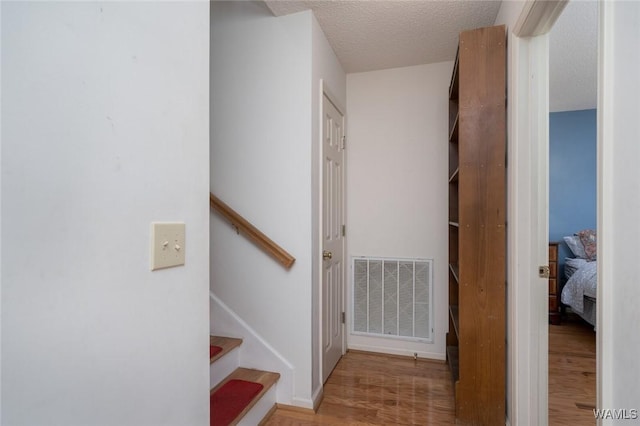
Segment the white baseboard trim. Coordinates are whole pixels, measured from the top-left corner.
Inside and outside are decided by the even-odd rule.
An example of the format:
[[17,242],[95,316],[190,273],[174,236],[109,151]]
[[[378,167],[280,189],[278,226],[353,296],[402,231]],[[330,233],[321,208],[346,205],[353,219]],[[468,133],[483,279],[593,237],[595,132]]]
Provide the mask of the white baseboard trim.
[[323,397],[323,387],[321,384],[313,393],[312,397],[313,403],[313,410],[316,411],[322,401]]
[[422,358],[429,359],[445,361],[446,359],[446,354],[435,353],[423,351],[407,349],[395,349],[387,347],[377,346],[372,345],[354,344],[350,343],[347,349],[356,350],[388,354],[391,355],[396,355],[412,357],[416,354],[418,358]]
[[291,405],[295,406],[296,407],[304,408],[312,410],[314,409],[313,399],[301,398],[294,397],[296,398],[292,398]]
[[510,421],[508,417],[506,417],[506,426],[511,426],[511,425]]
[[[239,349],[239,365],[246,368],[253,368],[280,373],[280,378],[276,385],[277,391],[276,402],[282,404],[299,405],[294,402],[294,377],[295,367],[287,360],[232,310],[214,294],[210,291],[210,334],[240,338],[244,341]],[[309,406],[312,407],[311,400]]]

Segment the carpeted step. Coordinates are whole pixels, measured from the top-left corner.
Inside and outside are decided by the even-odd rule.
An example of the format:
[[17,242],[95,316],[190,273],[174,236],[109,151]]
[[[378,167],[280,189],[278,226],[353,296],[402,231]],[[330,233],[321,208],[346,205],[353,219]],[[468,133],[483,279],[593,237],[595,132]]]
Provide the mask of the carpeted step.
[[222,352],[222,348],[218,346],[210,345],[210,359],[212,358],[221,352]]
[[210,426],[222,426],[235,425],[260,399],[277,381],[280,375],[278,373],[274,373],[257,370],[238,368],[215,388],[211,391],[210,398]]
[[217,336],[210,336],[210,363],[212,363],[240,345],[243,341],[240,339],[227,337]]

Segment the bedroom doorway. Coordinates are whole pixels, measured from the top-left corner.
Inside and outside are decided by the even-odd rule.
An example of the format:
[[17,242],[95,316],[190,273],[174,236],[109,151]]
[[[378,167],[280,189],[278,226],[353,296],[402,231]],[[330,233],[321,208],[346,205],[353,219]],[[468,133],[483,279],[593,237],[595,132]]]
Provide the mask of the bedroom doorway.
[[596,369],[596,305],[597,177],[597,87],[598,7],[596,1],[569,1],[549,33],[549,201],[548,206],[550,278],[549,282],[548,377],[548,425],[595,424],[593,411],[596,407],[597,382]]
[[[596,364],[597,408],[610,412],[631,413],[616,407],[633,407],[638,401],[637,376],[628,373],[637,367],[634,355],[637,348],[637,332],[627,325],[636,322],[638,311],[631,302],[640,296],[640,288],[633,279],[636,263],[634,245],[639,228],[636,219],[640,214],[636,195],[638,170],[628,159],[638,157],[638,145],[633,142],[640,124],[637,120],[619,120],[621,116],[637,117],[639,112],[637,76],[640,72],[640,62],[636,53],[640,36],[637,32],[637,18],[640,8],[637,2],[598,2],[598,66],[597,162],[598,268],[597,309]],[[509,321],[510,346],[509,381],[513,403],[509,410],[511,424],[548,424],[548,299],[548,281],[539,279],[537,265],[548,260],[548,233],[539,235],[540,222],[546,225],[547,202],[538,198],[538,189],[548,176],[537,156],[529,155],[548,148],[548,140],[539,135],[541,129],[546,131],[549,117],[548,105],[538,100],[548,96],[548,34],[566,2],[535,0],[520,11],[509,41],[511,74],[509,87],[514,101],[510,103],[510,165],[510,178],[514,178],[511,193],[520,198],[520,204],[511,201],[512,210],[509,223],[510,265],[509,279],[523,285],[511,287]],[[612,422],[599,420],[600,425]],[[531,338],[517,339],[524,335]]]
[[[509,418],[512,424],[532,424],[545,425],[549,423],[549,248],[549,47],[549,33],[569,2],[565,0],[552,1],[535,0],[524,3],[509,37],[509,60],[511,69],[509,85],[512,101],[509,105],[509,163],[517,166],[508,168],[508,178],[511,183],[510,189],[508,242],[510,271],[507,280],[523,284],[510,287],[508,292],[509,306],[508,332],[510,345],[508,368],[508,385],[513,402],[509,409]],[[611,368],[611,354],[603,344],[607,333],[599,333],[596,347],[599,355],[597,369]],[[604,18],[599,18],[601,26],[598,30],[599,49],[615,27]],[[603,132],[598,128],[598,168],[602,170]],[[603,182],[602,175],[598,175],[598,213],[602,215],[603,207],[601,186]],[[598,70],[611,69],[611,59],[605,60],[601,55],[598,59]],[[612,93],[609,85],[607,90],[600,89],[598,101],[611,100]],[[597,377],[598,402],[602,405],[602,391],[604,374]],[[598,329],[604,329],[608,318],[598,314]],[[600,113],[597,119],[599,128],[603,122],[611,127],[611,119],[607,122]],[[605,54],[612,55],[611,46],[607,44]],[[603,350],[607,356],[604,362],[601,357]],[[598,303],[598,310],[602,309],[605,303]],[[607,385],[607,398],[612,386]],[[602,289],[598,288],[599,293],[602,301]],[[531,339],[519,339],[524,335]],[[600,4],[601,10],[608,10]]]

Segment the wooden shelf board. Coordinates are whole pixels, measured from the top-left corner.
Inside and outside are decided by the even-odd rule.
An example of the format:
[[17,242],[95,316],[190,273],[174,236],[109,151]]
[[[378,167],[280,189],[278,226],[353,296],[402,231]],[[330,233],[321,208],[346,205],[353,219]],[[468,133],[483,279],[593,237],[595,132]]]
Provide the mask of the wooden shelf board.
[[449,183],[456,182],[458,182],[459,168],[460,167],[456,168],[452,174],[449,179]]
[[457,143],[458,141],[459,113],[457,113],[453,125],[450,131],[449,140],[452,143]]
[[452,74],[452,77],[449,89],[449,100],[457,100],[458,98],[459,79],[458,75],[459,63],[459,51],[456,54],[454,66]]
[[459,283],[459,269],[458,264],[449,264],[449,267],[455,279],[456,283]]
[[456,305],[450,305],[449,310],[450,315],[454,326],[454,330],[457,338],[459,339],[459,325],[458,306]]

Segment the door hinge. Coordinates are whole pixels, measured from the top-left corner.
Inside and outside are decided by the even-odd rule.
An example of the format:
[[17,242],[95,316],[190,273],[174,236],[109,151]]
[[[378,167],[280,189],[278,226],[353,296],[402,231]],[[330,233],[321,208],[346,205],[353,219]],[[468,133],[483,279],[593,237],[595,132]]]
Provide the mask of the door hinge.
[[342,312],[341,315],[341,320],[342,324],[344,324],[346,319],[345,320],[346,315],[345,317],[345,312]]
[[346,236],[346,226],[344,225],[342,225],[342,235],[343,237]]
[[342,140],[342,149],[344,150],[346,146],[346,136],[343,135]]
[[548,265],[542,265],[544,266],[539,266],[538,273],[540,278],[543,278],[548,279],[550,276],[550,269]]

